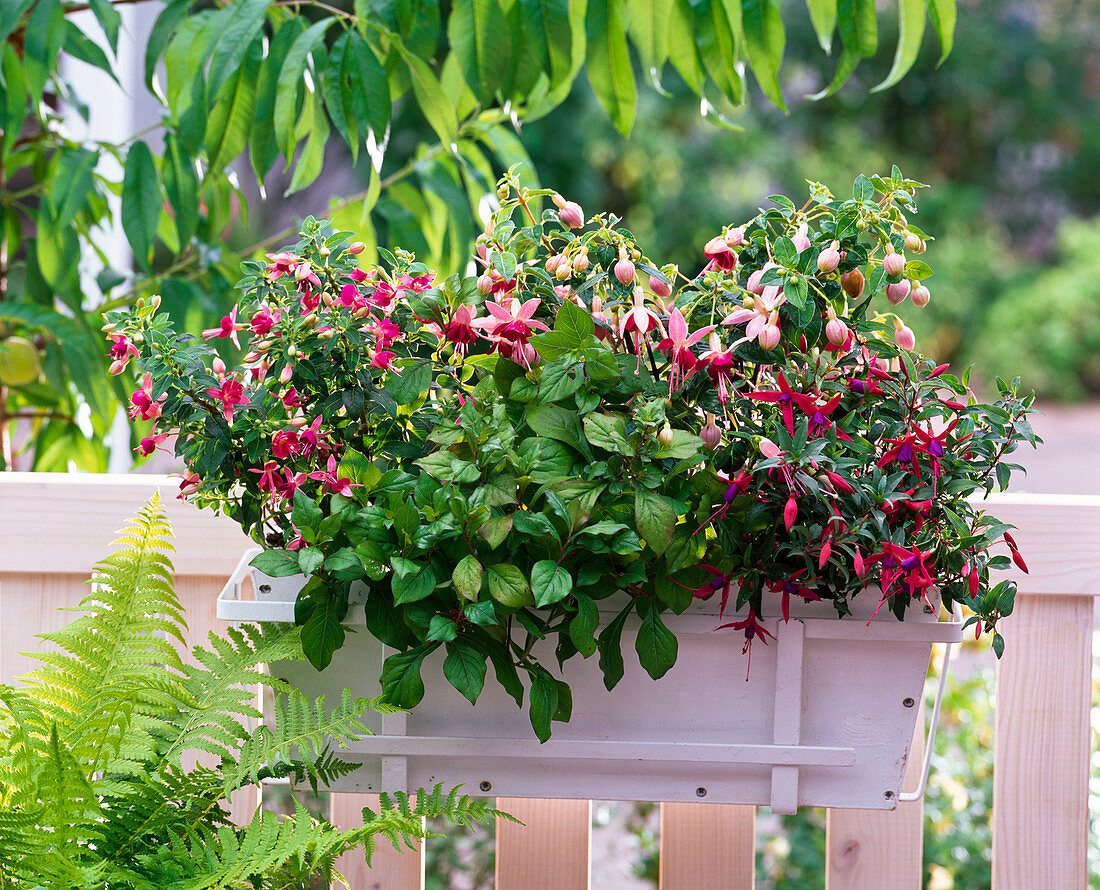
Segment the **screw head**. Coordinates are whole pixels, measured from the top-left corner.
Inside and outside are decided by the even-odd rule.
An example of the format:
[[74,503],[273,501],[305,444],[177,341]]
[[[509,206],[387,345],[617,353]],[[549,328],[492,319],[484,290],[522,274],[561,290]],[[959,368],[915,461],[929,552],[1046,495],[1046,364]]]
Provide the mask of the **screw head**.
[[707,793],[707,789],[701,786],[697,787],[695,793],[697,797],[702,798],[706,797]]
[[480,781],[479,787],[482,792],[487,792],[491,791],[492,786],[491,782],[487,780]]
[[261,584],[259,587],[259,592],[263,594],[267,594],[271,592],[271,586],[267,584]]
[[895,796],[895,792],[891,791],[886,791],[884,794],[884,798],[888,801],[894,800]]
[[913,708],[915,704],[914,698],[910,697],[904,698],[902,703],[904,708]]

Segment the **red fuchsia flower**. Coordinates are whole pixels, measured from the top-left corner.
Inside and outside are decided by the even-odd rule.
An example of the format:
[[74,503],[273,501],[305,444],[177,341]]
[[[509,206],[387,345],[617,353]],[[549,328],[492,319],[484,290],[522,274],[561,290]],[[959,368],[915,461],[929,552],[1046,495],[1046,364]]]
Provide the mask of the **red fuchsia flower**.
[[907,549],[888,542],[883,544],[882,551],[867,558],[866,563],[878,563],[880,567],[880,582],[882,589],[882,596],[871,620],[877,615],[883,603],[892,596],[901,593],[911,599],[919,596],[929,608],[933,608],[927,596],[927,590],[935,585],[935,579],[931,567],[927,564],[933,555],[931,551],[922,551],[916,546]]
[[270,281],[274,281],[284,275],[288,275],[293,273],[296,265],[300,262],[300,258],[293,254],[286,252],[271,254],[270,253],[265,255],[269,262],[267,269],[267,276]]
[[297,452],[301,446],[298,432],[293,429],[289,430],[281,430],[275,433],[272,439],[272,454],[280,460],[284,460],[291,455]]
[[375,339],[377,347],[381,349],[386,349],[402,336],[400,327],[396,324],[388,319],[378,319],[371,325],[367,329]]
[[717,236],[708,241],[704,248],[704,255],[709,261],[708,268],[719,269],[729,272],[737,266],[737,255],[725,237]]
[[297,535],[287,543],[285,548],[289,551],[296,551],[301,549],[306,546],[306,543],[298,530],[292,525],[291,529]]
[[628,333],[634,334],[634,349],[637,355],[638,362],[636,372],[640,369],[643,343],[648,340],[648,334],[652,330],[664,331],[659,317],[645,305],[645,297],[643,289],[638,287],[633,290],[632,306],[621,320],[619,335],[623,337]]
[[370,366],[375,369],[388,371],[400,376],[400,372],[393,364],[396,358],[396,353],[386,350],[377,350],[371,355]]
[[268,334],[280,320],[282,312],[281,308],[272,309],[266,306],[264,306],[251,317],[250,328],[256,336],[262,337]]
[[433,286],[435,275],[434,273],[428,273],[414,278],[408,275],[401,275],[397,290],[406,292],[406,297],[408,293],[419,294],[429,289]]
[[294,267],[293,273],[296,280],[299,292],[303,292],[315,289],[320,290],[322,286],[320,279],[314,271],[309,261],[302,259]]
[[300,297],[299,301],[302,311],[306,313],[310,313],[316,310],[320,304],[322,294],[320,290],[315,290],[307,283],[299,286],[299,293]]
[[236,405],[246,402],[243,385],[239,381],[228,379],[222,382],[220,388],[209,388],[204,392],[222,403],[222,412],[227,422],[232,422]]
[[132,358],[139,357],[139,352],[132,342],[125,335],[117,334],[110,334],[112,343],[107,356],[113,359],[108,372],[113,375],[121,374],[125,369]]
[[276,461],[271,460],[265,462],[263,469],[250,468],[248,472],[260,475],[259,487],[261,491],[274,496],[278,495],[279,491],[279,481],[278,476],[280,469]]
[[139,444],[134,450],[147,457],[153,454],[168,437],[170,433],[156,433],[154,429],[150,436],[142,438]]
[[720,625],[718,629],[730,628],[744,632],[746,641],[741,654],[748,654],[749,658],[746,674],[746,682],[748,681],[751,668],[751,645],[755,639],[760,639],[766,645],[766,636],[774,639],[774,635],[767,631],[759,622],[760,618],[750,606],[748,616],[742,621]]
[[238,306],[234,306],[229,315],[222,317],[219,327],[210,329],[203,329],[202,334],[202,339],[221,338],[229,338],[237,348],[241,348],[237,335],[238,331],[243,329],[247,326],[237,321]]
[[304,457],[309,458],[314,452],[318,450],[321,440],[325,439],[325,434],[320,432],[320,428],[323,418],[319,415],[309,425],[304,428],[300,434],[301,452]]
[[462,305],[457,308],[442,333],[442,338],[453,344],[458,354],[464,355],[470,344],[476,341],[478,335],[476,325],[477,307]]
[[282,396],[281,400],[288,411],[292,411],[307,404],[307,400],[299,395],[293,386]]
[[1023,558],[1019,552],[1018,547],[1011,533],[1005,532],[1003,536],[1005,543],[1009,546],[1012,559],[1016,566],[1022,570],[1025,574],[1029,574],[1029,570]]
[[703,528],[717,520],[723,519],[728,513],[732,505],[737,498],[749,490],[752,480],[751,474],[743,471],[730,481],[719,472],[719,478],[729,482],[722,503],[714,513],[709,517],[695,530],[694,534],[698,534]]
[[729,385],[733,379],[734,369],[733,346],[723,350],[717,333],[713,331],[709,335],[709,349],[699,357],[700,363],[704,365],[707,373],[717,390],[718,402],[723,405],[729,401]]
[[[705,599],[722,590],[720,602],[719,616],[724,615],[731,589],[731,585],[735,579],[730,575],[722,573],[714,567],[708,564],[701,564],[697,567],[712,573],[712,577],[701,586],[692,590],[693,598]],[[673,582],[686,589],[685,585]]]
[[129,417],[133,420],[154,420],[162,415],[162,402],[167,398],[167,394],[162,394],[156,401],[152,397],[152,375],[148,373],[144,376],[141,388],[134,392],[131,397],[131,407],[128,411]]
[[[816,413],[821,413],[822,409],[818,406],[816,397],[798,392],[791,389],[783,374],[778,374],[779,391],[758,391],[744,394],[751,400],[776,404],[780,406],[785,427],[790,435],[794,436],[793,410],[796,405],[805,414],[812,417]],[[836,406],[835,403],[827,410],[831,411]],[[840,402],[837,396],[836,403]]]
[[177,499],[184,500],[198,491],[201,480],[198,474],[194,472],[181,478]]
[[487,300],[485,305],[492,317],[471,321],[472,325],[485,331],[492,344],[490,351],[496,350],[502,355],[530,370],[532,363],[532,353],[527,350],[529,338],[538,330],[549,330],[546,324],[533,318],[542,301],[535,297],[522,303],[516,298],[511,298],[503,304]]
[[354,283],[347,283],[342,286],[338,298],[339,304],[344,308],[355,310],[357,309],[364,308],[368,305],[366,298],[361,294]]
[[678,308],[673,308],[669,316],[668,335],[657,346],[658,351],[669,351],[671,367],[669,378],[669,390],[670,394],[695,372],[699,364],[699,360],[691,351],[691,347],[713,330],[715,325],[706,326],[689,334],[687,322]]
[[317,481],[321,481],[327,490],[348,497],[353,496],[352,488],[361,486],[351,483],[351,479],[344,477],[338,477],[338,465],[334,455],[329,455],[327,463],[327,469],[323,471],[316,471],[308,474],[309,478]]
[[820,601],[820,596],[812,589],[806,587],[799,582],[799,578],[806,574],[806,569],[801,569],[785,579],[767,582],[768,588],[773,592],[782,594],[781,606],[784,622],[790,622],[790,596],[797,595],[805,601]]

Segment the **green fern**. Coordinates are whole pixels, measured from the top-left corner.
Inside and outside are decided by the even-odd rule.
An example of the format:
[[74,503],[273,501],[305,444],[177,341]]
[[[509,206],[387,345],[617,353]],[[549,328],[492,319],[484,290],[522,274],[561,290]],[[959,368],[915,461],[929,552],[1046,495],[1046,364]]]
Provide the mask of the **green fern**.
[[[117,551],[97,564],[92,591],[79,605],[84,614],[62,630],[42,636],[55,650],[34,655],[40,665],[19,689],[0,685],[0,888],[80,888],[201,890],[225,887],[307,887],[314,876],[330,877],[335,856],[360,846],[369,858],[378,835],[400,846],[425,835],[424,817],[440,817],[461,824],[502,816],[484,803],[436,788],[431,794],[385,798],[378,814],[364,811],[364,826],[346,831],[316,819],[299,806],[289,818],[260,810],[246,827],[231,825],[223,805],[229,792],[274,777],[292,776],[322,785],[355,768],[334,753],[367,732],[367,712],[393,713],[392,707],[345,692],[335,707],[312,701],[262,670],[266,662],[303,659],[298,631],[280,626],[247,626],[209,637],[209,647],[194,650],[192,664],[180,657],[186,623],[172,584],[170,529],[156,497],[120,532]],[[274,723],[265,726],[252,689],[261,683],[275,692]],[[215,766],[184,766],[184,754],[200,750],[215,756]]]

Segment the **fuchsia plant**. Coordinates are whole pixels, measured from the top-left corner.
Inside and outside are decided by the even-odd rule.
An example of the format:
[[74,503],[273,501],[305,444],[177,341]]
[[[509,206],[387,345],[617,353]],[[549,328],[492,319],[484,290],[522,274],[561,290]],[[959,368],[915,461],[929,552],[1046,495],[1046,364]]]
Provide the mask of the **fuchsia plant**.
[[[536,216],[531,203],[548,192],[521,190],[510,175],[501,182],[498,208],[478,241],[473,274],[441,280],[406,252],[384,253],[385,266],[363,269],[356,259],[363,247],[311,218],[295,246],[246,266],[238,307],[200,340],[178,335],[157,301],[108,317],[113,371],[134,359],[145,374],[131,414],[155,425],[140,450],[158,447],[170,431],[189,469],[180,495],[229,514],[269,549],[254,564],[271,575],[304,573],[309,579],[295,606],[306,651],[319,668],[341,644],[351,582],[367,581],[366,626],[398,653],[388,658],[381,682],[390,701],[412,707],[424,693],[420,667],[427,653],[445,646],[445,678],[474,702],[483,687],[488,663],[519,703],[527,693],[534,731],[545,740],[552,720],[569,719],[570,689],[545,664],[540,641],[552,637],[556,660],[597,656],[609,689],[623,674],[620,632],[632,612],[641,621],[635,649],[646,671],[658,678],[674,664],[678,643],[661,616],[688,608],[693,598],[717,597],[747,647],[768,637],[759,620],[770,609],[787,618],[792,599],[829,601],[843,617],[857,595],[898,616],[931,603],[932,590],[971,609],[975,634],[988,630],[999,655],[998,620],[1012,611],[1015,585],[989,575],[1009,560],[990,551],[1002,539],[1023,566],[1008,529],[967,497],[1006,485],[1013,466],[1004,460],[1021,441],[1037,442],[1025,416],[1032,400],[1000,380],[995,403],[980,402],[962,379],[914,353],[912,333],[892,308],[911,294],[927,304],[930,268],[919,259],[928,237],[911,223],[918,186],[895,169],[889,177],[857,177],[851,198],[840,199],[816,183],[801,208],[782,196],[744,225],[728,228],[704,245],[702,271],[690,278],[652,261],[610,214],[585,220],[579,205],[552,194],[556,208]],[[240,339],[246,352],[239,366],[228,369],[209,344]]]

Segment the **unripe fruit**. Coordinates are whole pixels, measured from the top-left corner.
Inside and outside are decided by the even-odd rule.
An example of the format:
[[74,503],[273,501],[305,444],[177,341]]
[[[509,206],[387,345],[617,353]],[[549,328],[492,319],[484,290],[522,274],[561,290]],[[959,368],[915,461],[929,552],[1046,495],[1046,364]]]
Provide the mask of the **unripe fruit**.
[[885,288],[885,294],[889,302],[893,305],[898,305],[904,301],[909,294],[911,287],[909,280],[904,279],[898,282],[887,284]]
[[929,289],[923,285],[919,285],[912,289],[910,297],[914,305],[919,308],[923,308],[929,303],[931,295]]
[[903,274],[905,265],[905,255],[894,252],[893,248],[888,246],[887,253],[883,259],[883,267],[887,274],[892,277],[896,277]]
[[650,290],[654,295],[663,299],[671,296],[671,286],[663,280],[651,275],[648,280],[648,286]]
[[839,244],[835,240],[829,247],[821,251],[817,260],[817,266],[819,270],[824,273],[832,273],[839,265],[840,261]]
[[33,382],[38,378],[40,371],[40,364],[38,352],[30,341],[22,337],[12,336],[0,343],[0,382],[12,386],[22,386]]
[[622,284],[626,286],[633,285],[635,278],[635,267],[633,262],[629,259],[624,257],[617,262],[614,268],[614,274],[617,280]]
[[841,278],[841,284],[844,291],[850,298],[858,298],[862,293],[864,289],[864,277],[862,273],[859,269],[855,269],[843,274]]

